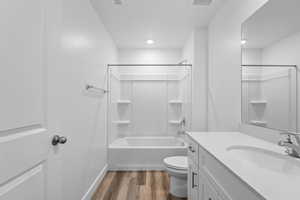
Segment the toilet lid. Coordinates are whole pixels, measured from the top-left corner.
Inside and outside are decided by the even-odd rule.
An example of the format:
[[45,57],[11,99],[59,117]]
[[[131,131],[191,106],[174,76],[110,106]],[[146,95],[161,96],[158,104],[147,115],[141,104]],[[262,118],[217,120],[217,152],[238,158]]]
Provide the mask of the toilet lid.
[[179,170],[187,170],[188,166],[188,164],[187,157],[185,156],[176,156],[172,157],[168,157],[164,159],[164,162],[167,167],[173,168]]

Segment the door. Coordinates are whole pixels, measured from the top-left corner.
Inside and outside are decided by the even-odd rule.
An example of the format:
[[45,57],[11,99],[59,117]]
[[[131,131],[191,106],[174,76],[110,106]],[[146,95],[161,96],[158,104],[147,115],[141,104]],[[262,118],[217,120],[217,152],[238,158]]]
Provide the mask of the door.
[[47,193],[47,176],[48,154],[51,147],[51,141],[52,137],[48,132],[46,126],[46,106],[45,101],[46,91],[45,67],[44,50],[45,46],[44,19],[44,0],[1,0],[0,3],[0,103],[0,200],[41,200],[46,199]]
[[217,193],[211,185],[207,182],[206,182],[204,186],[204,200],[221,200],[217,194]]
[[198,200],[198,186],[199,188],[198,179],[198,166],[193,163],[194,162],[189,161],[188,178],[188,194],[189,200]]

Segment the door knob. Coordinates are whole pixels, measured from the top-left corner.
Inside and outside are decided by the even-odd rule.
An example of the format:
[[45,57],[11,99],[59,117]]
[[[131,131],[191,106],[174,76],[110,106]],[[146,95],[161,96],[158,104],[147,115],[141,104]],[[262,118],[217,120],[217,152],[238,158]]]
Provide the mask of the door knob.
[[54,135],[52,141],[52,145],[55,146],[58,144],[65,144],[67,142],[67,138],[62,136],[56,135]]

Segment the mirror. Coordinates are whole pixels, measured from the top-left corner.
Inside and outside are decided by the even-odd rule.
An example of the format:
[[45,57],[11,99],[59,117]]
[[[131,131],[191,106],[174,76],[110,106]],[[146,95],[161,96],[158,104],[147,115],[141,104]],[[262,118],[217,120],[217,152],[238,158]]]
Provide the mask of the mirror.
[[298,75],[298,65],[300,65],[300,11],[299,13],[300,4],[300,0],[289,0],[285,1],[279,0],[270,0],[242,24],[242,33],[241,37],[242,55],[241,75],[242,79],[242,122],[248,124],[274,129],[294,132],[298,132],[298,121],[297,116],[298,110],[297,105],[298,83],[297,79]]

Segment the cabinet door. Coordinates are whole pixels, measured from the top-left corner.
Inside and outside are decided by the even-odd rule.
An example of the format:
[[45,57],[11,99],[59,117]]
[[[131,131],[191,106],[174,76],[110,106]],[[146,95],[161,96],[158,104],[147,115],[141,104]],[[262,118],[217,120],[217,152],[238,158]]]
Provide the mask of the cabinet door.
[[204,194],[203,193],[204,197],[204,199],[202,200],[221,200],[221,199],[217,194],[215,190],[210,184],[206,183],[205,183],[203,188]]
[[189,162],[188,179],[188,199],[191,200],[198,200],[198,190],[199,186],[198,181],[198,166],[194,164],[191,162]]

